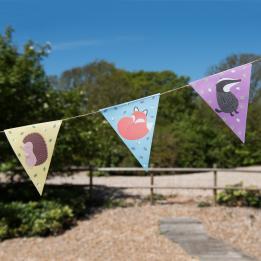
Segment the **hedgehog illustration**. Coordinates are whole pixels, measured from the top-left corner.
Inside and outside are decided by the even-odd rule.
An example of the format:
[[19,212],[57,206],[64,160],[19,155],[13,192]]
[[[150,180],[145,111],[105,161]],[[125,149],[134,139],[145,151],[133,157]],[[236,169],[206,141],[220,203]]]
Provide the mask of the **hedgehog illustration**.
[[241,82],[241,79],[223,78],[216,83],[216,94],[217,102],[220,108],[216,108],[215,111],[218,113],[225,112],[223,113],[228,113],[232,116],[234,116],[233,112],[234,113],[238,114],[238,107],[239,103],[237,98],[230,90],[233,86]]
[[28,135],[23,139],[23,148],[26,159],[26,164],[30,167],[37,166],[42,164],[47,160],[48,156],[47,146],[45,141],[41,134],[37,133],[32,133]]

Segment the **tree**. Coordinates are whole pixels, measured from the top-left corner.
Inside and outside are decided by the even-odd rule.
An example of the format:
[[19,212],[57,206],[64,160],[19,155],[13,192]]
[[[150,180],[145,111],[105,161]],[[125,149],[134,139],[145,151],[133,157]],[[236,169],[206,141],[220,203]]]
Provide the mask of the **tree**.
[[[82,113],[93,111],[106,107],[160,92],[184,85],[188,82],[188,77],[179,77],[174,73],[169,71],[159,72],[128,72],[124,70],[116,68],[114,65],[104,61],[96,61],[85,66],[70,70],[62,74],[60,79],[58,79],[58,83],[66,83],[62,89],[69,93],[73,92],[82,94],[82,98],[79,99],[78,106]],[[79,135],[89,131],[90,135],[85,134],[85,139],[81,140],[80,145],[86,144],[87,151],[83,153],[84,148],[79,150],[86,156],[81,163],[90,161],[101,166],[139,165],[128,150],[122,143],[112,129],[100,115],[96,115],[78,121],[85,122],[81,129],[75,121]],[[172,125],[175,120],[183,117],[181,116],[194,106],[190,101],[194,95],[189,89],[176,95],[170,95],[162,97],[164,101],[160,106],[158,121],[155,133],[154,146],[156,152],[158,147],[161,151],[162,157],[158,157],[155,152],[152,156],[152,161],[159,165],[164,163],[166,166],[168,160],[172,154],[172,149],[171,145],[162,151],[162,135],[166,135],[167,125]],[[76,144],[66,143],[70,148],[72,153],[66,157],[71,159],[71,155],[81,154],[76,148]],[[173,133],[169,133],[168,139],[170,145],[173,138]],[[88,138],[91,142],[92,146],[87,146]],[[171,162],[174,162],[175,158],[171,157]],[[71,128],[75,128],[73,123]],[[65,137],[68,134],[64,133]]]
[[[105,107],[157,93],[161,93],[184,85],[188,83],[190,77],[178,76],[172,71],[148,72],[143,71],[131,72],[117,68],[114,64],[104,61],[95,61],[82,67],[77,67],[64,72],[60,77],[56,76],[47,77],[42,66],[42,59],[48,55],[49,46],[40,46],[31,41],[26,42],[22,51],[15,46],[12,39],[12,29],[8,28],[4,35],[0,35],[0,110],[0,125],[1,129],[19,126],[52,120],[62,119],[98,110]],[[243,146],[236,137],[191,88],[187,88],[160,97],[160,101],[151,157],[151,163],[155,166],[203,167],[210,166],[216,163],[221,167],[231,167],[240,165],[261,164],[261,141],[260,137],[261,127],[261,90],[260,86],[261,73],[260,64],[256,63],[253,68],[252,81],[252,97],[248,115],[247,136],[247,143]],[[63,122],[55,149],[50,172],[54,170],[60,170],[73,166],[86,166],[91,164],[97,166],[130,166],[139,164],[99,112],[91,116]],[[213,73],[254,60],[258,55],[243,54],[230,56],[221,63],[210,68],[209,73]],[[14,170],[14,166],[18,166],[16,158],[4,136],[1,141],[1,168]]]
[[[231,68],[245,64],[253,61],[260,58],[261,57],[260,55],[252,54],[235,54],[229,56],[225,59],[220,64],[213,66],[209,69],[208,74],[211,74],[226,70]],[[251,79],[250,99],[251,101],[254,97],[258,89],[261,88],[261,62],[259,62],[253,64]]]
[[[40,46],[31,41],[25,43],[21,52],[13,42],[12,36],[13,32],[12,28],[8,27],[3,35],[0,35],[0,94],[0,130],[4,129],[49,120],[53,115],[49,109],[51,102],[51,90],[41,62],[43,58],[47,56],[50,47],[48,45]],[[1,139],[1,162],[17,162],[12,152],[8,143],[3,135]]]
[[[151,163],[155,166],[210,167],[215,163],[222,167],[231,167],[241,165],[257,164],[261,162],[261,157],[256,148],[261,147],[258,134],[260,130],[259,117],[261,91],[257,88],[249,111],[247,135],[247,142],[244,146],[225,125],[211,110],[200,97],[195,94],[190,87],[167,95],[161,96],[151,155]],[[75,108],[75,112],[85,113],[115,104],[179,87],[188,83],[189,77],[179,77],[172,71],[154,72],[130,72],[116,68],[113,64],[103,61],[96,61],[85,66],[70,70],[66,75],[66,82],[73,84],[60,93],[71,95],[69,99],[61,104],[69,103],[68,108]],[[85,165],[91,162],[97,166],[124,166],[139,165],[109,125],[100,115],[97,114],[69,125],[66,132],[62,133],[61,141],[64,140],[57,150],[64,148],[63,152],[59,153],[62,162],[79,165]],[[220,68],[213,72],[233,67],[228,58],[229,64],[222,63],[211,68]],[[260,79],[260,73],[255,69],[253,75],[254,79]],[[68,115],[68,111],[65,107],[64,113]],[[61,82],[65,74],[57,81]]]

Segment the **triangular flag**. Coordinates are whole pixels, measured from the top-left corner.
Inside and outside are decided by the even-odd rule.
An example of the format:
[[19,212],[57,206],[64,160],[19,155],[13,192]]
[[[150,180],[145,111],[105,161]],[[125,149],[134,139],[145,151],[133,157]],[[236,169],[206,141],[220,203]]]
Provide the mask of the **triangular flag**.
[[57,137],[60,127],[62,123],[62,119],[57,121],[54,121],[30,125],[9,129],[4,131],[10,144],[19,160],[35,186],[38,191],[41,196],[46,179],[47,175],[51,161]]
[[247,64],[241,66],[230,69],[204,78],[193,82],[189,83],[193,88],[203,99],[211,108],[227,125],[239,138],[244,144],[245,140],[246,125],[248,106],[252,64]]
[[109,123],[129,149],[145,170],[149,169],[148,168],[154,129],[156,120],[160,94],[150,96],[146,97],[136,100],[114,106],[106,108],[100,110],[103,115]]

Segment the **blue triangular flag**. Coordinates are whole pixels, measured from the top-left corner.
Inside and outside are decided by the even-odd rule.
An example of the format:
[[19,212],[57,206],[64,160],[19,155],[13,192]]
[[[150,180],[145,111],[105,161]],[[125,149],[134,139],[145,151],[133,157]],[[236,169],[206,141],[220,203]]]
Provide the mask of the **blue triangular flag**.
[[139,162],[144,169],[148,170],[151,148],[156,120],[160,94],[156,94],[151,96],[146,97],[117,105],[102,109],[100,111],[132,153]]

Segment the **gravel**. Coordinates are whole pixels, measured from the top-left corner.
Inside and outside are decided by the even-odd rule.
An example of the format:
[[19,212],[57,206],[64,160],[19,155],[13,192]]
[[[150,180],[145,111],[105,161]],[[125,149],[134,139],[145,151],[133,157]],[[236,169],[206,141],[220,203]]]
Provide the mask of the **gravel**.
[[197,218],[202,221],[211,236],[224,240],[233,246],[239,248],[245,253],[261,259],[261,211],[252,209],[242,208],[231,208],[219,207],[199,208],[194,204],[168,204],[152,206],[147,205],[124,208],[108,209],[94,215],[88,220],[79,221],[77,226],[63,234],[55,237],[39,238],[24,238],[8,240],[0,243],[0,260],[67,260],[107,260],[154,261],[174,260],[172,261],[199,260],[195,257],[188,256],[180,246],[170,241],[159,233],[159,219],[166,217],[188,216]]
[[[191,257],[178,245],[170,241],[159,233],[159,219],[167,217],[187,216],[198,218],[205,226],[211,236],[223,240],[251,256],[261,259],[261,211],[248,208],[232,208],[218,207],[198,208],[195,203],[198,197],[212,196],[212,191],[192,190],[158,190],[154,192],[166,195],[177,193],[181,196],[172,198],[163,204],[152,206],[146,204],[125,208],[108,209],[94,215],[88,220],[79,221],[75,227],[61,235],[44,238],[19,238],[0,242],[0,260],[38,261],[45,260],[65,261],[69,260],[106,261],[112,260],[119,261],[123,260],[134,261],[165,261],[199,260],[195,257]],[[155,185],[162,186],[166,185],[185,186],[213,186],[213,173],[203,173],[199,174],[178,176],[156,176]],[[114,177],[94,177],[94,184],[110,186],[137,186],[149,185],[149,177],[116,176]],[[261,187],[261,173],[254,174],[239,172],[241,173],[218,173],[218,186],[238,183],[243,180],[244,185],[256,185]],[[50,179],[47,183],[63,183],[88,184],[88,178],[85,173],[80,173],[71,177],[57,177]],[[135,189],[124,191],[131,194],[144,196],[149,194],[149,190]],[[261,167],[252,167],[246,169],[253,169],[261,171]],[[5,179],[2,175],[1,180]]]

